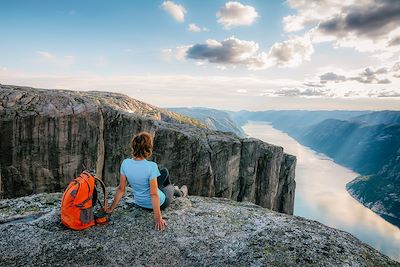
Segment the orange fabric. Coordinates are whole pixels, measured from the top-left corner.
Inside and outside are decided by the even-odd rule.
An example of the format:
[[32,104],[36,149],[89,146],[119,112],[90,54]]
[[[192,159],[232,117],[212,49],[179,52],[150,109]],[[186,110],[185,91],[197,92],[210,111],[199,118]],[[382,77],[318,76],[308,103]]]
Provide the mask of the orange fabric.
[[81,230],[85,229],[94,225],[95,223],[93,216],[93,208],[92,201],[93,193],[95,189],[95,180],[94,176],[87,172],[83,172],[76,179],[69,184],[63,195],[61,205],[61,220],[64,225],[72,229],[77,230]]

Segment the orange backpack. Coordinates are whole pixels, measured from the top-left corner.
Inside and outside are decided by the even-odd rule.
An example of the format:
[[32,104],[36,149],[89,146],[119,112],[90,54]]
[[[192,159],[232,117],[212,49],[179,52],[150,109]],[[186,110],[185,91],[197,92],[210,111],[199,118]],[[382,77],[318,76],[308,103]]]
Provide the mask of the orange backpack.
[[95,225],[95,218],[93,211],[97,198],[97,191],[95,185],[96,181],[100,183],[104,194],[103,211],[103,215],[96,219],[96,223],[104,223],[108,221],[108,214],[105,213],[107,206],[105,186],[103,182],[88,171],[83,171],[79,176],[72,181],[70,183],[64,192],[61,203],[61,223],[70,228],[76,230],[82,230]]

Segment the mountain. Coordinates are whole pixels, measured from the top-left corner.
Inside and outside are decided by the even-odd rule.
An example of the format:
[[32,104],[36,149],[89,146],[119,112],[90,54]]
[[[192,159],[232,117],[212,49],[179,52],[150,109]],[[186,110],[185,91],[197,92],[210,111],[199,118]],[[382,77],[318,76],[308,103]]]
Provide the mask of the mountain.
[[129,146],[132,135],[141,131],[149,131],[154,137],[154,150],[152,159],[162,168],[168,168],[173,182],[180,185],[184,184],[188,185],[190,194],[194,195],[223,197],[241,201],[249,201],[277,211],[293,214],[295,187],[295,172],[296,158],[283,152],[283,148],[254,139],[242,139],[233,134],[210,130],[200,122],[182,115],[141,102],[121,94],[102,92],[82,92],[63,90],[49,90],[15,86],[0,85],[0,191],[3,198],[10,198],[45,192],[60,192],[84,169],[96,169],[97,176],[102,178],[108,186],[116,186],[119,181],[119,166],[124,158],[130,157],[130,150]]
[[[300,217],[277,213],[247,202],[236,202],[228,199],[193,196],[186,198],[176,198],[163,213],[168,222],[167,230],[159,233],[154,230],[154,221],[152,213],[131,205],[130,189],[112,215],[110,224],[95,226],[84,231],[70,231],[60,224],[59,209],[61,193],[44,193],[16,199],[0,200],[0,265],[9,266],[19,265],[24,266],[67,266],[71,265],[92,266],[280,266],[397,266],[400,265],[349,234]],[[108,188],[108,200],[114,195],[115,188]]]
[[334,161],[351,169],[362,175],[346,186],[352,196],[390,222],[400,226],[400,172],[397,165],[400,154],[400,111],[379,111],[375,112],[363,111],[298,111],[271,111],[255,112],[243,111],[231,115],[236,122],[242,124],[249,120],[270,122],[274,127],[287,133],[299,142],[331,157]]
[[[298,139],[302,143],[312,148],[317,151],[322,152],[334,159],[335,161],[356,171],[362,174],[346,186],[351,195],[357,199],[362,203],[392,223],[400,226],[400,131],[400,124],[384,124],[379,120],[373,120],[380,124],[374,124],[363,122],[354,122],[357,120],[344,121],[329,119],[310,127]],[[372,114],[369,118],[375,118]]]
[[394,225],[400,226],[400,196],[399,192],[400,186],[400,150],[398,154],[394,157],[376,173],[371,175],[363,175],[358,177],[347,185],[347,188],[351,195],[357,199],[370,209],[379,214]]
[[342,165],[346,166],[362,174],[369,175],[377,172],[386,164],[397,155],[400,147],[400,124],[387,124],[367,125],[354,122],[331,119],[327,119],[322,122],[312,126],[305,130],[298,139],[301,143],[329,156]]
[[236,123],[242,126],[248,121],[262,121],[269,122],[276,128],[293,136],[298,136],[303,131],[309,127],[327,119],[331,119],[346,120],[355,116],[363,115],[369,113],[368,111],[344,111],[340,110],[334,111],[317,111],[295,110],[281,110],[259,111],[247,111],[234,112],[230,113]]
[[398,111],[394,111],[384,110],[386,111],[381,111],[373,112],[358,116],[349,119],[352,121],[370,125],[381,124],[400,124],[400,112]]
[[206,108],[197,107],[195,108],[169,108],[168,110],[181,114],[185,116],[200,120],[202,122],[210,128],[216,130],[227,132],[231,132],[235,133],[238,137],[246,137],[246,135],[241,127],[236,124],[229,113],[221,110],[212,109]]

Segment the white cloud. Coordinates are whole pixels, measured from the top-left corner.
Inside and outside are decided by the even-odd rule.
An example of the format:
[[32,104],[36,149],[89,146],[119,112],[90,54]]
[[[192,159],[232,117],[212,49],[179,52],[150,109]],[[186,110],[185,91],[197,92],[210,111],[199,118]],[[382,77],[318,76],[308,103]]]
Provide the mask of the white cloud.
[[379,59],[386,60],[400,51],[400,46],[396,45],[400,40],[400,1],[394,0],[350,0],[346,1],[338,0],[322,0],[318,1],[306,0],[299,1],[293,0],[288,0],[288,5],[297,11],[297,14],[284,17],[283,20],[285,31],[290,32],[301,30],[307,27],[313,27],[309,32],[314,43],[323,42],[334,42],[335,48],[345,47],[349,47],[361,52],[373,52]]
[[320,82],[324,84],[324,83],[331,82],[331,81],[336,83],[344,81],[348,80],[347,79],[344,75],[340,75],[333,72],[328,72],[320,76]]
[[268,53],[268,60],[274,65],[281,67],[295,67],[301,65],[304,61],[308,61],[313,53],[314,49],[312,44],[310,40],[311,39],[306,36],[302,37],[293,37],[286,41],[274,44],[271,48]]
[[211,63],[216,63],[219,65],[227,64],[234,65],[244,65],[250,69],[260,69],[266,67],[266,54],[258,51],[259,47],[258,43],[251,41],[241,40],[232,36],[232,37],[227,38],[220,42],[213,39],[209,39],[203,44],[196,44],[189,47],[186,52],[186,57],[190,59],[202,60],[206,60]]
[[375,96],[381,98],[400,98],[400,92],[397,92],[393,90],[387,91],[389,90],[385,90],[374,94],[375,93],[371,93],[370,96],[374,97]]
[[46,51],[36,51],[36,53],[42,57],[47,59],[51,59],[54,58],[54,55]]
[[230,1],[225,4],[225,6],[221,7],[219,11],[218,11],[216,15],[218,19],[217,21],[227,29],[238,26],[244,26],[253,24],[259,15],[254,7],[248,5],[244,5],[239,2]]
[[167,12],[178,22],[184,22],[185,16],[185,15],[187,12],[185,8],[181,5],[173,3],[175,2],[169,1],[164,1],[160,8],[164,9]]
[[67,55],[61,56],[51,53],[47,51],[36,51],[36,53],[39,57],[39,63],[42,63],[58,67],[67,68],[71,67],[76,61],[76,57],[71,55]]
[[283,18],[284,30],[288,32],[298,31],[303,29],[308,26],[314,26],[320,22],[342,13],[351,8],[357,7],[361,7],[373,3],[373,0],[324,0],[315,1],[311,0],[287,0],[286,2],[290,8],[297,10],[297,14],[287,16]]
[[221,41],[218,41],[210,38],[203,43],[196,44],[189,46],[185,46],[186,49],[185,58],[211,62],[210,63],[217,63],[220,69],[222,65],[229,65],[233,67],[240,65],[247,67],[250,70],[259,70],[274,66],[283,67],[294,67],[298,66],[304,61],[309,59],[314,50],[309,38],[305,37],[294,37],[286,41],[279,43],[275,43],[268,52],[259,51],[259,46],[258,42],[241,40],[232,36]]
[[307,97],[305,98],[312,97],[331,97],[333,96],[332,92],[328,89],[312,88],[304,88],[300,87],[302,88],[284,88],[271,91],[264,92],[264,96],[281,97]]
[[191,46],[179,46],[175,48],[170,48],[162,49],[161,52],[163,61],[164,60],[169,62],[175,60],[181,61],[185,59],[187,50]]
[[[385,67],[380,67],[382,68],[375,69],[371,67],[367,67],[355,75],[348,75],[347,77],[344,75],[340,75],[333,72],[328,72],[320,76],[320,80],[321,84],[325,84],[329,82],[334,82],[336,83],[350,81],[356,81],[360,83],[367,84],[388,84],[392,81],[388,79],[388,75],[392,70]],[[393,73],[395,73],[394,69]]]
[[209,30],[205,27],[201,27],[195,24],[189,24],[187,30],[191,32],[206,32]]

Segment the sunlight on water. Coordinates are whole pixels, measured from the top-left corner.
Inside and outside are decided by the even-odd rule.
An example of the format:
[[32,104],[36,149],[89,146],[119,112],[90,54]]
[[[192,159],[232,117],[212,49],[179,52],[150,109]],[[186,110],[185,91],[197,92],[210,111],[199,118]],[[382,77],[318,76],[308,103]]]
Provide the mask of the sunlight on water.
[[249,136],[257,138],[269,143],[282,146],[285,152],[297,156],[296,177],[296,189],[294,214],[300,216],[318,221],[328,226],[346,231],[352,234],[361,240],[394,259],[400,262],[400,229],[389,223],[354,199],[349,194],[345,188],[346,183],[354,179],[358,174],[333,162],[330,158],[325,155],[316,152],[300,144],[295,140],[286,134],[274,128],[269,124],[260,122],[251,122],[242,127]]

